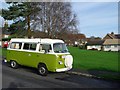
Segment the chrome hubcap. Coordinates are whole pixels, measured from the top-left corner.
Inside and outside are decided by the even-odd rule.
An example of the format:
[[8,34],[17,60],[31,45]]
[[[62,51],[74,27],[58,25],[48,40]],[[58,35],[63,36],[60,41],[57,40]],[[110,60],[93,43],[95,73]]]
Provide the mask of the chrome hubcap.
[[44,67],[40,67],[39,70],[40,74],[44,74],[46,70],[45,69]]
[[12,61],[11,64],[12,67],[15,67],[16,66],[16,62]]

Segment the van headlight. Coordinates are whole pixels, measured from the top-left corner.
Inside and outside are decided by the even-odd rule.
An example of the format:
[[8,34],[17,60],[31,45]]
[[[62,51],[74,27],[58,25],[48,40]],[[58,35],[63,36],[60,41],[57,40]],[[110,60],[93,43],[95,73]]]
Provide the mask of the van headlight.
[[58,62],[60,65],[64,63],[61,61]]

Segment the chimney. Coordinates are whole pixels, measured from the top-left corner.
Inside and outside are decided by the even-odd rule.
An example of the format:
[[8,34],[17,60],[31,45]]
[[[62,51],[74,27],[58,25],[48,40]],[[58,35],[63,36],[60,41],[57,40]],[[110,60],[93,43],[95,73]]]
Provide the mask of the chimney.
[[111,32],[111,35],[114,35],[114,32]]

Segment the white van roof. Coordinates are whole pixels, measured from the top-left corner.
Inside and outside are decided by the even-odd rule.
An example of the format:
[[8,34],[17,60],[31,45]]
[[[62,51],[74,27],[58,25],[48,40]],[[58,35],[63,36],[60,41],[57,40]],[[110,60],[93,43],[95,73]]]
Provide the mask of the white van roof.
[[35,43],[40,43],[38,42],[43,43],[50,43],[48,44],[57,43],[64,43],[64,41],[59,39],[50,39],[46,38],[44,39],[36,38],[32,39],[20,38],[12,38],[10,42],[22,42]]

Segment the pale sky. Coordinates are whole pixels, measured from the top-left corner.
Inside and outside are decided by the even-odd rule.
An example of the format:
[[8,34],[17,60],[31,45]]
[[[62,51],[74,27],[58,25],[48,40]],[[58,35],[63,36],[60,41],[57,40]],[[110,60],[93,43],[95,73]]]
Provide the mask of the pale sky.
[[107,33],[109,33],[113,32],[118,33],[118,3],[116,2],[74,2],[73,4],[72,2],[73,10],[74,11],[75,11],[77,15],[79,23],[79,28],[80,32],[86,35],[87,37],[94,36],[104,37]]

